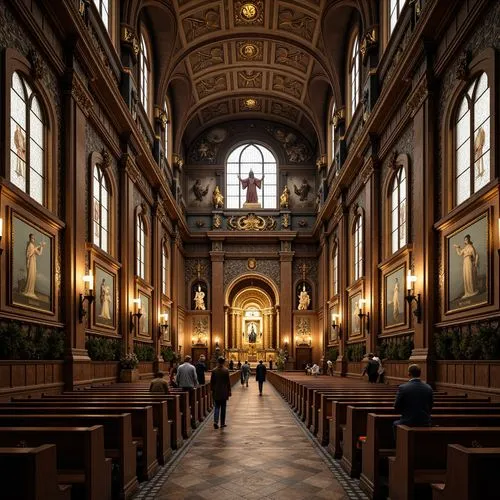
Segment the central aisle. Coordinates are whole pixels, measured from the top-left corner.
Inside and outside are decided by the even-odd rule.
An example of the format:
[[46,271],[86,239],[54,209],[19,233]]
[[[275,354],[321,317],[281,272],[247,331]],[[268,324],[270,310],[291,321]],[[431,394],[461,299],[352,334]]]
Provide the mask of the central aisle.
[[264,394],[259,398],[257,382],[251,378],[248,389],[238,384],[233,387],[233,396],[229,399],[226,428],[214,430],[212,415],[170,472],[166,480],[154,497],[148,496],[144,498],[171,499],[215,499],[219,500],[243,498],[250,499],[324,499],[337,500],[349,498],[301,428],[285,403],[267,381],[264,385]]

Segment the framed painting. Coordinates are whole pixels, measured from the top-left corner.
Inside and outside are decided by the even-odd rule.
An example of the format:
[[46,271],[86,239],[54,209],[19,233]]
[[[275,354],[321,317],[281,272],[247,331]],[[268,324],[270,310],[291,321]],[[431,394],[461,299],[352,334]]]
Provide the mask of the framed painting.
[[95,290],[96,298],[94,304],[94,323],[96,327],[103,327],[111,329],[116,329],[116,279],[114,274],[108,271],[96,263],[94,263],[94,270]]
[[[328,342],[330,343],[334,343],[338,341],[338,332],[339,328],[341,328],[340,322],[338,318],[339,310],[339,306],[338,302],[331,307],[330,312],[329,338]],[[337,327],[333,329],[333,318],[335,314],[336,322],[335,320]]]
[[355,337],[361,335],[361,322],[359,317],[360,301],[362,297],[361,293],[359,292],[352,295],[349,299],[349,338]]
[[446,237],[446,265],[445,269],[446,285],[446,299],[445,304],[447,313],[469,308],[488,303],[489,297],[489,223],[488,213],[485,213]]
[[383,299],[384,301],[384,328],[388,329],[398,327],[405,326],[407,322],[407,304],[405,299],[406,273],[406,264],[404,264],[385,274],[383,283],[384,287]]
[[139,294],[142,315],[139,321],[139,335],[142,336],[151,337],[151,302],[149,296],[140,291]]
[[13,305],[48,313],[52,313],[54,309],[53,285],[54,281],[53,258],[54,244],[53,237],[12,212],[11,226],[12,230],[11,239],[11,297]]

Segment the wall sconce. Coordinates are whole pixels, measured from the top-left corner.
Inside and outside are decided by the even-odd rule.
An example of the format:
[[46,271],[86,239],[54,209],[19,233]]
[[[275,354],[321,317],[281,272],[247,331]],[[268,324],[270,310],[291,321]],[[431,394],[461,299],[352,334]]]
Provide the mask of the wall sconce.
[[359,311],[358,316],[361,322],[365,317],[365,324],[366,332],[369,332],[369,312],[365,312],[364,313],[363,308],[367,301],[367,300],[363,298],[359,300]]
[[141,302],[140,298],[134,298],[132,301],[133,304],[135,304],[136,309],[135,313],[130,312],[130,330],[133,331],[134,329],[134,317],[136,317],[138,322],[142,316],[141,307]]
[[80,293],[79,298],[79,322],[82,323],[85,316],[86,316],[87,312],[83,305],[86,300],[89,308],[94,300],[93,289],[94,283],[93,276],[90,271],[89,274],[82,277],[82,279],[85,285],[85,294]]
[[335,313],[332,313],[331,318],[332,318],[332,322],[331,326],[333,331],[336,332],[338,339],[341,340],[342,338],[341,326],[340,321],[340,315]]
[[159,323],[160,333],[162,336],[167,331],[169,326],[168,323],[168,316],[169,318],[168,312],[164,312],[166,313],[160,314],[160,319]]
[[415,295],[414,290],[414,284],[417,280],[417,277],[408,273],[407,278],[407,294],[405,298],[410,308],[413,301],[415,301],[416,305],[415,309],[412,311],[415,316],[418,322],[422,321],[421,320],[422,313],[421,306],[421,298],[420,294]]

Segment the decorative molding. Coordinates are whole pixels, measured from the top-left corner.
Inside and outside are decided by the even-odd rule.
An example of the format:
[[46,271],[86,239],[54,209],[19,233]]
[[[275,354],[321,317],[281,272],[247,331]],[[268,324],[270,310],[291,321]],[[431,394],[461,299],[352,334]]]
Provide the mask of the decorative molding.
[[214,214],[212,224],[212,229],[216,229],[214,230],[221,229],[222,227],[222,221],[223,223],[222,216],[219,214]]
[[165,129],[168,122],[168,116],[166,111],[158,106],[154,106],[154,114],[155,118],[158,122],[163,131]]
[[286,213],[282,215],[281,221],[281,225],[282,229],[288,229],[290,226],[290,214]]
[[407,101],[407,106],[410,112],[413,117],[422,105],[428,96],[428,89],[429,83],[427,78],[428,77],[424,75],[420,82],[410,95]]
[[265,231],[274,230],[276,226],[276,220],[269,216],[265,218],[258,216],[253,213],[248,214],[243,216],[233,216],[228,219],[228,229],[238,231]]
[[378,45],[378,39],[377,28],[378,27],[374,26],[368,30],[364,35],[360,45],[360,50],[363,60],[367,54]]
[[32,49],[28,52],[28,59],[31,65],[31,73],[34,80],[40,80],[44,78],[45,74],[45,66],[43,60],[40,55],[36,50]]
[[472,59],[472,54],[470,50],[465,50],[459,57],[455,75],[458,80],[466,81],[469,76],[469,66]]
[[71,94],[73,98],[82,110],[85,115],[88,117],[93,106],[93,101],[89,93],[79,78],[74,75],[72,81]]
[[128,25],[122,24],[121,29],[121,41],[124,45],[129,46],[132,50],[135,56],[137,57],[140,51],[140,46],[138,38],[136,33],[134,29]]
[[335,129],[339,126],[340,123],[345,121],[345,107],[343,107],[336,110],[332,118],[332,122]]
[[104,170],[108,169],[111,165],[111,155],[108,151],[103,148],[101,152],[101,156],[102,158],[100,164],[102,169]]

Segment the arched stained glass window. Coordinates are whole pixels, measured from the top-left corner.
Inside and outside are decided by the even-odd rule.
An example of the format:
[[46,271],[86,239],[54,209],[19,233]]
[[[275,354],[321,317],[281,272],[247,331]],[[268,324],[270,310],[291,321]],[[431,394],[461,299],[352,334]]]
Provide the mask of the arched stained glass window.
[[99,165],[94,165],[93,172],[93,243],[104,251],[109,253],[109,231],[110,209],[110,196],[107,184],[103,171]]
[[262,208],[275,209],[277,202],[277,165],[276,160],[272,152],[261,144],[248,143],[236,147],[230,154],[226,163],[226,208],[242,208],[249,197],[252,201],[256,199]]
[[10,162],[9,177],[11,182],[40,204],[45,204],[46,153],[45,146],[46,125],[40,102],[30,85],[19,73],[15,72],[12,77],[11,92],[10,127]]
[[351,99],[351,116],[354,114],[359,103],[360,93],[360,61],[359,42],[359,38],[360,37],[356,36],[352,49],[350,67],[350,77]]
[[145,222],[142,214],[138,214],[136,222],[136,272],[137,276],[143,279],[146,279],[146,274],[145,270],[146,268],[146,231]]
[[391,246],[393,254],[394,253],[407,244],[407,188],[406,173],[404,168],[400,167],[395,175],[392,186],[391,199]]
[[141,32],[140,47],[140,99],[143,106],[147,114],[148,113],[149,99],[149,92],[150,70],[151,70],[150,63],[150,58],[147,45],[144,34]]
[[490,92],[487,74],[481,73],[470,85],[461,100],[457,112],[455,122],[455,201],[456,206],[467,200],[471,195],[479,190],[491,180],[490,163]]
[[355,281],[361,278],[363,274],[363,219],[361,214],[358,214],[355,219],[353,230],[353,262],[354,260],[353,273],[354,281]]
[[106,28],[109,32],[109,18],[110,4],[110,0],[94,0],[94,3],[97,9]]

